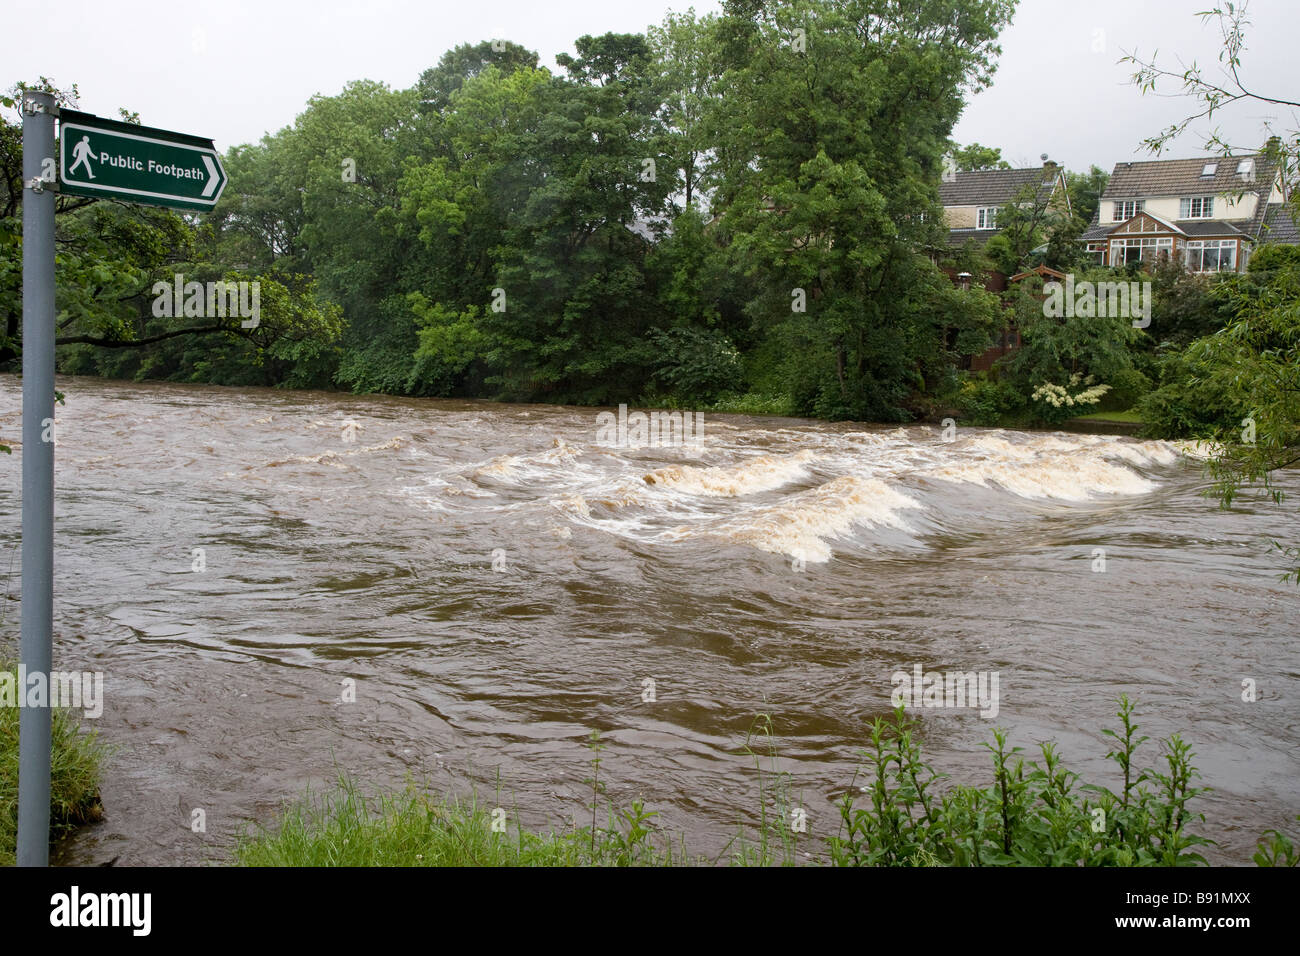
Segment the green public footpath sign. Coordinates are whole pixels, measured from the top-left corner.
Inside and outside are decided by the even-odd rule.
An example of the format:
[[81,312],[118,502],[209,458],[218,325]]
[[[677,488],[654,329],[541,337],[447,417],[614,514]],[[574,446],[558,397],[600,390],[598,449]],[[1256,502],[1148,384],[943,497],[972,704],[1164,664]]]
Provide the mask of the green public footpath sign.
[[209,210],[215,206],[227,179],[212,141],[199,137],[111,120],[63,108],[59,115],[61,193],[100,198],[115,198],[130,202],[193,210]]

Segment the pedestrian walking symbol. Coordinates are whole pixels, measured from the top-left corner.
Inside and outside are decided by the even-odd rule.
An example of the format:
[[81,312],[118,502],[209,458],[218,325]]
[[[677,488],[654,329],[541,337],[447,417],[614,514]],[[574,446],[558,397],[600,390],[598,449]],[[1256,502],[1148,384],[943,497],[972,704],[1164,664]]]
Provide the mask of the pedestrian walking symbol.
[[75,171],[79,165],[84,164],[88,178],[93,180],[95,177],[90,164],[90,159],[93,155],[92,147],[90,147],[88,135],[83,135],[80,141],[73,149],[74,162],[70,168],[70,172]]

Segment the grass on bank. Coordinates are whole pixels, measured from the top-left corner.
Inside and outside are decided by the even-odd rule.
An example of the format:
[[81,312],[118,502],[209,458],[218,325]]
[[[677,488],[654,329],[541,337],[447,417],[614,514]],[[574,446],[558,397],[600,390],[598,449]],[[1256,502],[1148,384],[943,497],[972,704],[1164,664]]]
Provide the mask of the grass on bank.
[[[639,800],[621,812],[606,806],[603,826],[596,822],[603,792],[599,736],[592,734],[591,823],[561,833],[532,834],[519,826],[512,810],[506,832],[493,832],[494,810],[479,802],[430,797],[411,784],[404,792],[367,801],[353,780],[342,774],[334,792],[305,799],[286,809],[276,824],[245,833],[236,847],[235,862],[248,866],[469,866],[710,865],[725,859],[733,865],[938,866],[1191,866],[1207,864],[1198,849],[1213,842],[1191,831],[1204,818],[1192,805],[1207,788],[1197,786],[1191,748],[1176,735],[1162,741],[1159,758],[1143,767],[1137,755],[1149,738],[1139,735],[1132,704],[1124,697],[1119,707],[1120,729],[1102,731],[1113,743],[1107,757],[1117,765],[1110,786],[1080,783],[1078,775],[1065,768],[1052,743],[1040,746],[1041,761],[1026,761],[999,730],[989,748],[993,773],[989,785],[941,787],[942,778],[922,759],[918,723],[899,708],[890,720],[876,719],[864,760],[866,786],[855,779],[838,804],[838,828],[834,835],[812,836],[821,820],[835,817],[820,810],[808,810],[806,834],[791,824],[801,815],[790,793],[791,775],[777,770],[769,716],[761,715],[744,747],[758,769],[758,832],[742,824],[724,852],[714,859],[688,853],[683,836],[662,835]],[[1272,829],[1261,838],[1254,860],[1261,866],[1296,866],[1300,859],[1294,840]],[[764,770],[764,748],[754,746],[755,737],[766,741],[770,769]]]
[[[368,800],[351,777],[341,774],[334,791],[306,799],[286,809],[272,830],[260,829],[241,838],[235,849],[235,862],[243,866],[398,866],[407,867],[506,866],[511,867],[657,864],[670,865],[678,861],[673,852],[662,852],[646,843],[635,826],[620,832],[616,824],[599,833],[594,845],[587,827],[564,833],[534,834],[512,822],[496,833],[494,823],[517,820],[515,812],[501,818],[498,810],[476,799],[462,800],[430,796],[411,784],[404,791]],[[621,842],[609,835],[617,831],[624,835]]]
[[1142,425],[1145,421],[1135,409],[1130,410],[1107,412],[1095,412],[1083,415],[1075,416],[1074,420],[1120,422]]
[[[78,826],[101,819],[103,812],[99,789],[101,767],[106,751],[94,731],[83,731],[75,713],[55,708],[52,717],[51,819],[50,834],[51,843]],[[0,706],[0,866],[15,865],[17,826],[20,707]],[[0,671],[8,671],[17,680],[17,664],[0,659]]]

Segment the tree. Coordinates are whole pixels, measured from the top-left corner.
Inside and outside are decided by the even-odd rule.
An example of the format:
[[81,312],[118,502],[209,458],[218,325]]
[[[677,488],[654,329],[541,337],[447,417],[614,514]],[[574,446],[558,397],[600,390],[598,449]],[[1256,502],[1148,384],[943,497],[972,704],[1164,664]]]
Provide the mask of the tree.
[[651,374],[654,351],[645,334],[661,318],[649,294],[646,271],[649,242],[639,228],[666,214],[674,176],[642,175],[664,132],[650,49],[643,36],[610,34],[578,38],[575,54],[558,57],[568,76],[555,78],[546,71],[519,70],[508,76],[491,66],[454,93],[442,129],[450,150],[409,171],[403,183],[402,215],[428,250],[437,250],[463,278],[436,273],[412,301],[421,327],[419,357],[451,376],[479,371],[500,396],[593,403],[635,398]]
[[[1020,281],[1010,297],[1021,339],[1021,347],[1002,361],[1007,373],[1024,396],[1035,397],[1036,415],[1052,424],[1085,410],[1074,403],[1078,392],[1104,388],[1108,390],[1133,370],[1133,348],[1143,336],[1128,317],[1113,314],[1093,315],[1091,310],[1067,310],[1065,315],[1052,314],[1042,296],[1043,282],[1035,276]],[[1085,281],[1105,281],[1112,277],[1107,270],[1095,270],[1080,277]],[[1060,404],[1053,400],[1053,392],[1061,399]]]
[[[966,89],[979,89],[991,76],[998,32],[1014,7],[999,0],[947,0],[903,8],[887,0],[794,0],[786,3],[734,2],[727,3],[719,34],[725,68],[712,118],[719,186],[714,204],[736,268],[755,282],[757,290],[748,307],[749,315],[793,352],[790,373],[800,410],[833,417],[905,418],[904,401],[944,359],[947,326],[979,323],[976,297],[950,296],[951,285],[920,251],[938,238],[937,186],[942,159]],[[938,314],[933,297],[942,294],[951,310]]]
[[513,42],[498,39],[481,41],[476,44],[462,44],[443,54],[437,65],[426,70],[421,74],[417,87],[420,107],[423,112],[437,112],[445,110],[450,105],[452,94],[468,80],[484,71],[488,66],[494,66],[502,73],[508,75],[520,69],[535,70],[538,66],[538,55]]
[[986,147],[976,143],[963,147],[958,147],[952,151],[952,157],[957,169],[961,171],[979,171],[1001,169],[1012,169],[1011,164],[1002,159],[1000,148]]
[[1032,266],[1034,250],[1041,246],[1047,238],[1063,228],[1069,234],[1071,218],[1068,201],[1056,187],[1056,168],[1045,169],[1043,182],[1024,185],[1010,201],[997,212],[998,234],[988,242],[989,255],[1004,274],[1013,275]]
[[697,20],[692,9],[685,14],[669,13],[660,27],[649,27],[647,34],[659,79],[663,102],[663,119],[666,129],[664,152],[671,160],[679,180],[684,203],[688,207],[699,200],[710,144],[704,133],[705,116],[715,97],[719,75],[718,63],[717,18],[711,15]]
[[1100,199],[1106,188],[1109,178],[1109,173],[1093,164],[1086,173],[1066,172],[1066,182],[1074,215],[1085,224],[1091,223],[1098,210]]

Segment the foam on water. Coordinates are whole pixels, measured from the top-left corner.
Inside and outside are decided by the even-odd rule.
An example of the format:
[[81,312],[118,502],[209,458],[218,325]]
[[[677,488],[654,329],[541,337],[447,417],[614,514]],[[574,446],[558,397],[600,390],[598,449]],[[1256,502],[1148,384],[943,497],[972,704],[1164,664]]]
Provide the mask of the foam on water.
[[[546,484],[559,494],[549,502],[574,522],[648,543],[665,543],[710,537],[816,562],[829,560],[835,540],[857,542],[880,538],[870,530],[894,529],[917,539],[921,531],[905,514],[925,515],[924,530],[958,530],[970,521],[970,501],[956,496],[957,485],[976,485],[1026,501],[1083,504],[1115,496],[1135,496],[1152,492],[1160,482],[1149,472],[1175,463],[1181,450],[1169,443],[1093,435],[1037,434],[992,430],[951,441],[938,440],[932,428],[901,428],[887,431],[808,434],[794,429],[775,430],[764,448],[713,441],[702,453],[708,464],[664,464],[633,479],[629,472],[640,463],[617,455],[577,484]],[[1004,521],[1007,511],[989,515],[990,522]]]
[[686,465],[670,466],[645,474],[644,481],[649,484],[698,495],[724,497],[736,497],[771,490],[808,476],[806,465],[818,456],[810,450],[804,450],[785,456],[759,455],[738,465],[702,468]]
[[912,531],[900,514],[903,510],[921,508],[917,501],[879,480],[842,476],[816,488],[795,494],[776,504],[762,507],[725,524],[714,533],[731,541],[747,544],[767,552],[791,555],[812,562],[827,562],[833,554],[827,540],[848,536],[859,525],[880,526]]

